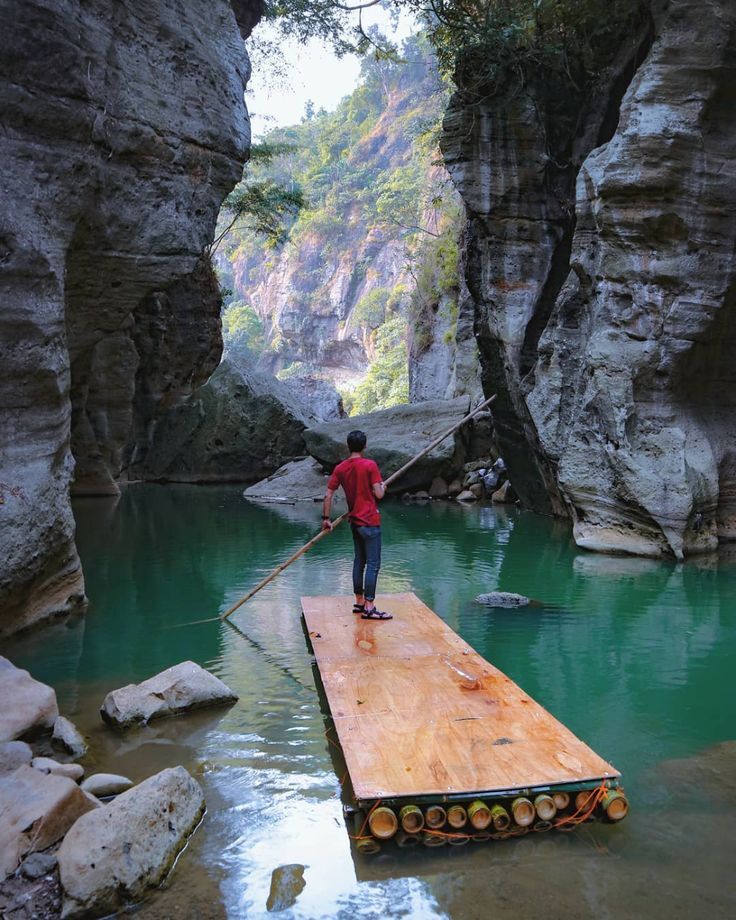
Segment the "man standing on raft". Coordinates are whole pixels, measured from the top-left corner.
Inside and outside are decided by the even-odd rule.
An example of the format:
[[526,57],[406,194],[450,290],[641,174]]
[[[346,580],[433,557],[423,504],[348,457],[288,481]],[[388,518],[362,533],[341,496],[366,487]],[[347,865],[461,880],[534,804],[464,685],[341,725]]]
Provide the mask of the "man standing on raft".
[[329,479],[323,505],[322,527],[331,531],[330,511],[333,496],[339,486],[343,487],[347,502],[355,552],[353,568],[353,583],[355,595],[354,613],[360,613],[363,619],[378,620],[392,620],[392,614],[377,610],[375,606],[376,583],[381,561],[381,525],[377,502],[384,497],[385,489],[381,474],[375,462],[363,456],[367,441],[365,433],[355,429],[348,434],[346,442],[351,455],[335,467]]

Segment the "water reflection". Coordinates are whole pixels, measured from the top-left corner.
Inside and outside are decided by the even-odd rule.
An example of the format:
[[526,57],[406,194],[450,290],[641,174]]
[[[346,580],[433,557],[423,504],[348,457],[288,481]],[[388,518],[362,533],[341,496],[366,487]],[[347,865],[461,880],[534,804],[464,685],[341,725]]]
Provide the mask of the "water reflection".
[[[385,547],[380,586],[383,591],[414,591],[467,640],[624,773],[633,809],[622,826],[585,828],[579,833],[420,852],[387,847],[376,859],[362,858],[353,851],[342,815],[344,763],[331,744],[299,616],[300,594],[350,594],[351,544],[348,528],[339,529],[236,613],[232,623],[179,626],[223,611],[318,530],[320,506],[254,506],[242,500],[239,487],[128,487],[118,503],[87,500],[77,502],[78,537],[91,604],[88,616],[8,643],[9,657],[56,687],[62,707],[91,738],[88,769],[113,769],[137,780],[174,763],[183,763],[202,781],[209,807],[205,821],[178,864],[172,885],[141,908],[143,917],[264,917],[274,868],[303,864],[305,887],[279,917],[461,917],[562,915],[665,916],[697,910],[702,891],[693,880],[698,872],[710,885],[708,905],[717,914],[733,906],[728,866],[736,803],[700,794],[703,772],[686,772],[698,790],[688,798],[666,762],[702,763],[701,751],[735,736],[736,700],[728,688],[736,642],[736,559],[733,551],[683,565],[589,555],[576,550],[565,525],[510,508],[386,504],[384,513]],[[186,658],[208,667],[236,690],[241,700],[230,709],[156,723],[143,731],[119,737],[102,725],[96,712],[107,690],[145,677]],[[508,590],[536,598],[541,606],[507,611],[474,605],[477,593]]]

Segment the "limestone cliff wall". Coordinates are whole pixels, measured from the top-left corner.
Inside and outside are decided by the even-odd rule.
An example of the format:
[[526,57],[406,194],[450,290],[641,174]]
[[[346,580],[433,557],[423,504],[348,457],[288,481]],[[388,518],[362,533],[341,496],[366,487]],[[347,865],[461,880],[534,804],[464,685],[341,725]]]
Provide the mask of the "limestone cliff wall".
[[501,393],[494,414],[500,445],[519,493],[533,508],[571,516],[577,544],[593,549],[679,557],[734,537],[736,421],[731,350],[736,334],[736,217],[732,204],[736,191],[736,167],[730,154],[736,134],[736,6],[729,0],[671,0],[653,4],[652,18],[627,38],[592,104],[555,112],[539,88],[507,92],[487,102],[468,105],[460,91],[446,120],[444,148],[447,163],[471,213],[466,273],[476,305],[476,324],[486,390]]
[[242,93],[250,71],[242,41],[260,14],[260,1],[157,0],[141,5],[108,0],[0,1],[0,97],[2,101],[0,239],[2,369],[0,387],[3,436],[0,442],[0,517],[3,551],[0,561],[0,633],[11,631],[83,603],[83,579],[74,542],[69,493],[73,478],[79,492],[113,492],[128,444],[142,437],[159,404],[186,394],[215,368],[221,349],[217,295],[200,255],[212,236],[220,201],[239,178],[251,135]]

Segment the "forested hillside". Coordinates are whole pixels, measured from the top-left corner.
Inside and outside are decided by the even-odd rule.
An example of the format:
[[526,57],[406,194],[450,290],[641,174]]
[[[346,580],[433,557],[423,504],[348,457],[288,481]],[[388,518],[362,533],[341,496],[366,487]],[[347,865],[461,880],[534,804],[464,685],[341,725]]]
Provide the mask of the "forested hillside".
[[[214,257],[227,295],[223,326],[227,348],[245,345],[258,355],[260,366],[283,377],[307,373],[320,375],[338,385],[350,410],[363,411],[409,401],[408,354],[419,355],[433,344],[437,330],[449,364],[453,359],[458,306],[458,240],[462,216],[459,200],[438,160],[437,140],[448,91],[425,38],[411,37],[396,60],[364,59],[360,86],[331,113],[307,111],[300,124],[271,132],[246,170],[244,181],[233,194],[234,201],[252,185],[269,194],[277,187],[294,196],[303,196],[305,205],[297,215],[287,216],[283,237],[278,243],[258,232],[247,217],[236,222],[219,244]],[[221,233],[233,216],[226,209],[221,217]]]

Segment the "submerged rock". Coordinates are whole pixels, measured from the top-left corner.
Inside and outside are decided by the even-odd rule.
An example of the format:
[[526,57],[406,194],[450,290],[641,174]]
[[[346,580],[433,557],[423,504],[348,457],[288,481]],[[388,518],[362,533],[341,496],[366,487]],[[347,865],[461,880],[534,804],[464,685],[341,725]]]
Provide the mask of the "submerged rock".
[[[303,432],[308,452],[326,466],[332,466],[347,457],[346,436],[352,429],[361,429],[366,432],[368,440],[366,455],[375,460],[385,478],[399,469],[442,433],[461,420],[469,411],[470,401],[467,396],[448,401],[435,401],[409,405],[403,405],[312,427]],[[435,477],[451,478],[461,467],[465,459],[469,433],[465,425],[449,437],[407,471],[395,485],[401,491],[428,488]]]
[[284,910],[294,905],[299,895],[306,888],[306,883],[303,877],[305,866],[298,864],[292,864],[279,867],[273,870],[269,894],[266,905],[267,911],[279,911]]
[[50,687],[32,678],[27,671],[17,668],[7,659],[0,655],[0,699],[3,703],[0,707],[0,741],[10,741],[30,733],[52,728],[59,714],[55,691]]
[[147,888],[158,884],[163,880],[204,811],[204,798],[201,788],[183,767],[177,766],[162,771],[81,818],[67,834],[57,854],[63,895],[63,917],[97,916],[117,911],[140,899]]
[[0,880],[15,870],[24,856],[29,853],[45,849],[62,837],[80,816],[90,811],[93,807],[77,784],[69,778],[44,773],[24,765],[4,777],[0,785]]
[[492,592],[478,595],[475,599],[476,603],[486,606],[509,608],[527,606],[532,603],[530,598],[516,593],[506,592]]
[[76,758],[83,757],[87,751],[87,744],[84,738],[73,723],[64,716],[60,716],[55,720],[52,736],[52,743],[61,748]]
[[210,706],[231,704],[239,698],[227,685],[212,674],[193,662],[187,661],[172,667],[137,685],[131,684],[107,694],[100,711],[104,721],[117,727],[126,728],[135,724],[144,725],[151,720],[181,713],[189,710]]
[[134,785],[133,781],[124,776],[107,773],[98,773],[90,776],[81,783],[81,787],[84,792],[97,798],[118,795],[128,790]]

